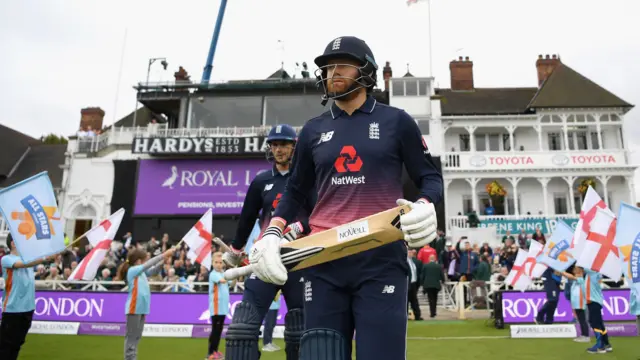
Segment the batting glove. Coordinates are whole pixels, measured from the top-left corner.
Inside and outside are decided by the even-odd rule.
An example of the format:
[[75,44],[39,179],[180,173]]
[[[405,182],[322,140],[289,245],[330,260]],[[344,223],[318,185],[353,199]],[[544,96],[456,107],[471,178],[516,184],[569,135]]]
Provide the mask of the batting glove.
[[423,199],[413,202],[403,199],[398,199],[396,205],[409,205],[412,210],[400,217],[401,229],[404,235],[405,240],[411,248],[420,248],[436,239],[437,235],[437,219],[434,205]]
[[282,231],[277,227],[270,227],[265,230],[262,238],[253,245],[249,255],[249,260],[252,265],[252,269],[259,279],[265,282],[278,285],[284,285],[288,277],[287,271],[281,259],[280,252],[280,245],[282,237]]

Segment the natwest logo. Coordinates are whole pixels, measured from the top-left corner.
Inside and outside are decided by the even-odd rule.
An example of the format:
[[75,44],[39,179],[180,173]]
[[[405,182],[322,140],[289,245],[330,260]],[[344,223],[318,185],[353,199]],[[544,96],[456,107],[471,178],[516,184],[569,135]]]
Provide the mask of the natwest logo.
[[[335,160],[334,167],[339,174],[352,173],[359,172],[363,165],[362,159],[358,156],[355,148],[350,145],[346,145],[341,149],[339,157]],[[344,176],[332,177],[332,185],[365,184],[365,176],[361,176],[343,175]]]

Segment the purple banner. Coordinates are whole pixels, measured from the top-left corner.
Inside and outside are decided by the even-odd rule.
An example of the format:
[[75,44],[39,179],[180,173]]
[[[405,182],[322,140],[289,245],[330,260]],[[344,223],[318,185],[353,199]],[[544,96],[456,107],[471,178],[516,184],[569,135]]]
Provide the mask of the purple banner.
[[[40,321],[56,321],[106,323],[105,325],[126,323],[125,308],[127,293],[113,292],[78,292],[56,291],[36,291],[36,308],[33,320]],[[152,293],[150,314],[146,318],[146,324],[184,324],[203,325],[211,323],[209,313],[208,294],[188,293]],[[230,310],[225,320],[225,325],[230,323],[236,306],[242,299],[242,294],[230,294]],[[276,324],[284,324],[284,317],[287,311],[284,299],[280,298],[281,304]]]
[[[545,292],[539,291],[529,291],[525,292],[509,291],[502,293],[502,302],[504,323],[533,323],[538,311],[546,301],[546,296]],[[635,321],[636,317],[630,314],[630,307],[629,305],[630,289],[623,289],[621,290],[603,290],[604,299],[603,310],[603,319],[607,322],[630,321]],[[560,297],[558,307],[555,313],[555,321],[561,323],[566,323],[572,320],[573,316],[570,302],[561,294]]]
[[213,160],[174,159],[170,160],[140,160],[138,175],[134,214],[139,215],[201,215],[212,207],[214,215],[235,215],[240,213],[249,185],[258,173],[271,169],[271,165],[265,160],[253,159],[237,159]]

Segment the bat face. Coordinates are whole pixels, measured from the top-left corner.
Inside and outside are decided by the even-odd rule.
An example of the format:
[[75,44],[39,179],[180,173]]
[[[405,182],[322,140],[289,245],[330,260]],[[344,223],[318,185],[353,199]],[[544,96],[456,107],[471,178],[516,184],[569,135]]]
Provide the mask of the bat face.
[[289,271],[295,271],[352,255],[403,239],[403,234],[400,228],[400,216],[410,211],[409,206],[403,205],[370,216],[362,219],[314,234],[293,242],[281,245],[281,254],[283,263]]

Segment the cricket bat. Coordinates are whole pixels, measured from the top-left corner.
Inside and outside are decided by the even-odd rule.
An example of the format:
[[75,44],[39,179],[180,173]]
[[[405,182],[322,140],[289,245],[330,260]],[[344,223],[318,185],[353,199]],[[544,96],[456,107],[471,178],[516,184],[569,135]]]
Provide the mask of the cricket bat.
[[[400,216],[410,211],[409,205],[403,205],[342,225],[317,233],[292,242],[284,241],[281,245],[281,260],[289,272],[296,271],[349,256],[382,246],[403,239],[403,234],[400,228]],[[230,280],[249,275],[252,271],[252,264],[247,266],[229,269],[225,271],[225,279]]]

